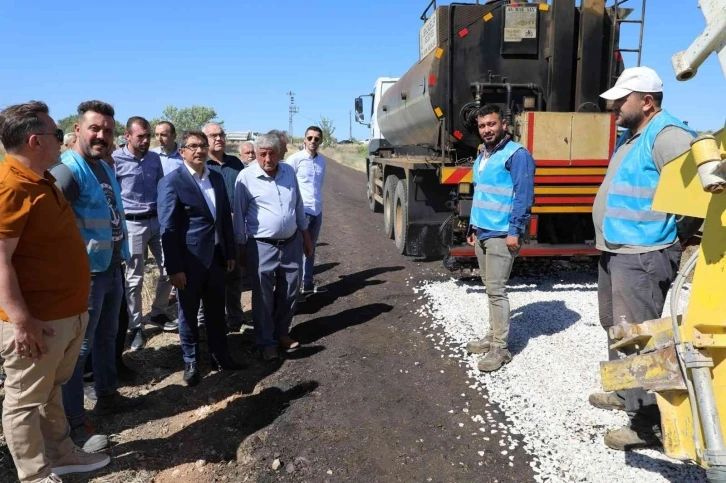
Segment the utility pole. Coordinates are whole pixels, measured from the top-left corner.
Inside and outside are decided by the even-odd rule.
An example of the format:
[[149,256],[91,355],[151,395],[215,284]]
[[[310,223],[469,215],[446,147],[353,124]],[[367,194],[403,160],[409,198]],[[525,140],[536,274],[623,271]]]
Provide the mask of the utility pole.
[[299,112],[298,106],[295,106],[294,97],[294,92],[290,91],[286,94],[290,98],[289,111],[289,127],[288,131],[289,137],[289,142],[292,143],[293,139],[293,115]]
[[348,139],[352,141],[353,138],[352,133],[352,111],[349,111],[349,137]]

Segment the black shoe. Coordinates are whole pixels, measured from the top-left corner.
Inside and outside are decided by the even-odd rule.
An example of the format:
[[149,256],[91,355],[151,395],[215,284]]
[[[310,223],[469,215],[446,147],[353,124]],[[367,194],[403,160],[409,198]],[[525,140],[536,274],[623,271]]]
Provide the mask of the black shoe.
[[328,291],[327,288],[321,287],[316,287],[315,285],[311,284],[306,284],[300,292],[304,295],[309,295],[317,293],[325,293]]
[[248,367],[246,364],[236,361],[229,355],[225,355],[225,357],[221,359],[218,359],[213,356],[210,363],[212,370],[219,371],[229,371],[242,370]]
[[157,314],[157,315],[150,317],[149,322],[160,327],[162,327],[168,322],[172,322],[166,314]]
[[112,394],[114,395],[98,397],[97,401],[92,411],[94,415],[103,416],[127,412],[140,407],[144,404],[144,399],[140,397],[129,398],[117,393]]
[[185,363],[185,367],[184,372],[183,379],[187,386],[195,386],[199,384],[200,380],[200,375],[195,361],[190,363]]
[[163,331],[166,332],[174,332],[178,330],[178,322],[176,321],[170,321],[163,324]]
[[133,329],[129,332],[130,345],[130,351],[136,351],[140,350],[144,347],[146,343],[146,339],[141,328]]
[[136,375],[136,371],[135,371],[125,364],[124,360],[120,358],[116,360],[116,364],[117,380],[124,382],[130,382],[134,380]]

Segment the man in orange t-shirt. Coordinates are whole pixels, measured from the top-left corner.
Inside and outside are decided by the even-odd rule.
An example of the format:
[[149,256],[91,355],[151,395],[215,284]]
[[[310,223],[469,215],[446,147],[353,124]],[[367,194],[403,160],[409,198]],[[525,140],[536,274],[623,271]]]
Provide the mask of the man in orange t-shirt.
[[54,184],[54,179],[46,170],[57,162],[64,134],[48,114],[48,107],[42,102],[33,102],[11,106],[0,112],[0,140],[8,153],[0,167],[0,355],[5,361],[6,381],[2,420],[4,434],[21,483],[47,483],[61,481],[56,475],[96,470],[108,464],[111,458],[103,454],[88,454],[73,445],[61,398],[61,385],[71,377],[81,346],[88,321],[87,307],[90,287],[90,267],[85,245],[78,228],[71,206]]

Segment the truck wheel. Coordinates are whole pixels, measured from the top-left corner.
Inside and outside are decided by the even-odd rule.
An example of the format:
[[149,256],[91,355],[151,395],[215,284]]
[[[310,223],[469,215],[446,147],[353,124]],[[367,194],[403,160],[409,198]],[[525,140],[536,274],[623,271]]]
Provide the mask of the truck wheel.
[[406,251],[408,227],[408,201],[406,179],[399,181],[396,187],[393,205],[394,209],[394,238],[396,247],[401,255],[406,255]]
[[367,192],[368,201],[370,210],[377,213],[382,211],[382,204],[375,200],[375,195],[377,188],[375,183],[376,179],[377,169],[371,166],[369,176]]
[[396,188],[399,182],[397,175],[390,175],[386,178],[383,190],[383,205],[384,227],[385,234],[390,238],[393,238],[394,224],[394,200]]

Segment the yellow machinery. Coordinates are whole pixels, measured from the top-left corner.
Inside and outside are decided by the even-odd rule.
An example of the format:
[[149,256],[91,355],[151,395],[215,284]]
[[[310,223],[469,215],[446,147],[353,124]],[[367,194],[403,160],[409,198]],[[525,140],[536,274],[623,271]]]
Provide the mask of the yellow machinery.
[[[711,136],[702,136],[694,140],[690,151],[668,164],[663,170],[653,206],[655,210],[705,219],[702,242],[697,252],[687,260],[675,281],[671,295],[671,317],[639,324],[623,321],[611,328],[610,335],[615,342],[611,347],[628,355],[620,360],[600,363],[604,391],[642,388],[654,392],[660,409],[665,453],[672,458],[693,461],[706,468],[709,482],[726,482],[726,350],[726,191],[726,128]],[[713,52],[717,53],[726,76],[726,0],[700,0],[699,4],[708,25],[687,51],[676,54],[672,60],[677,79],[685,81],[693,77],[701,63]],[[695,269],[690,300],[684,315],[676,315],[679,296],[686,279]]]

